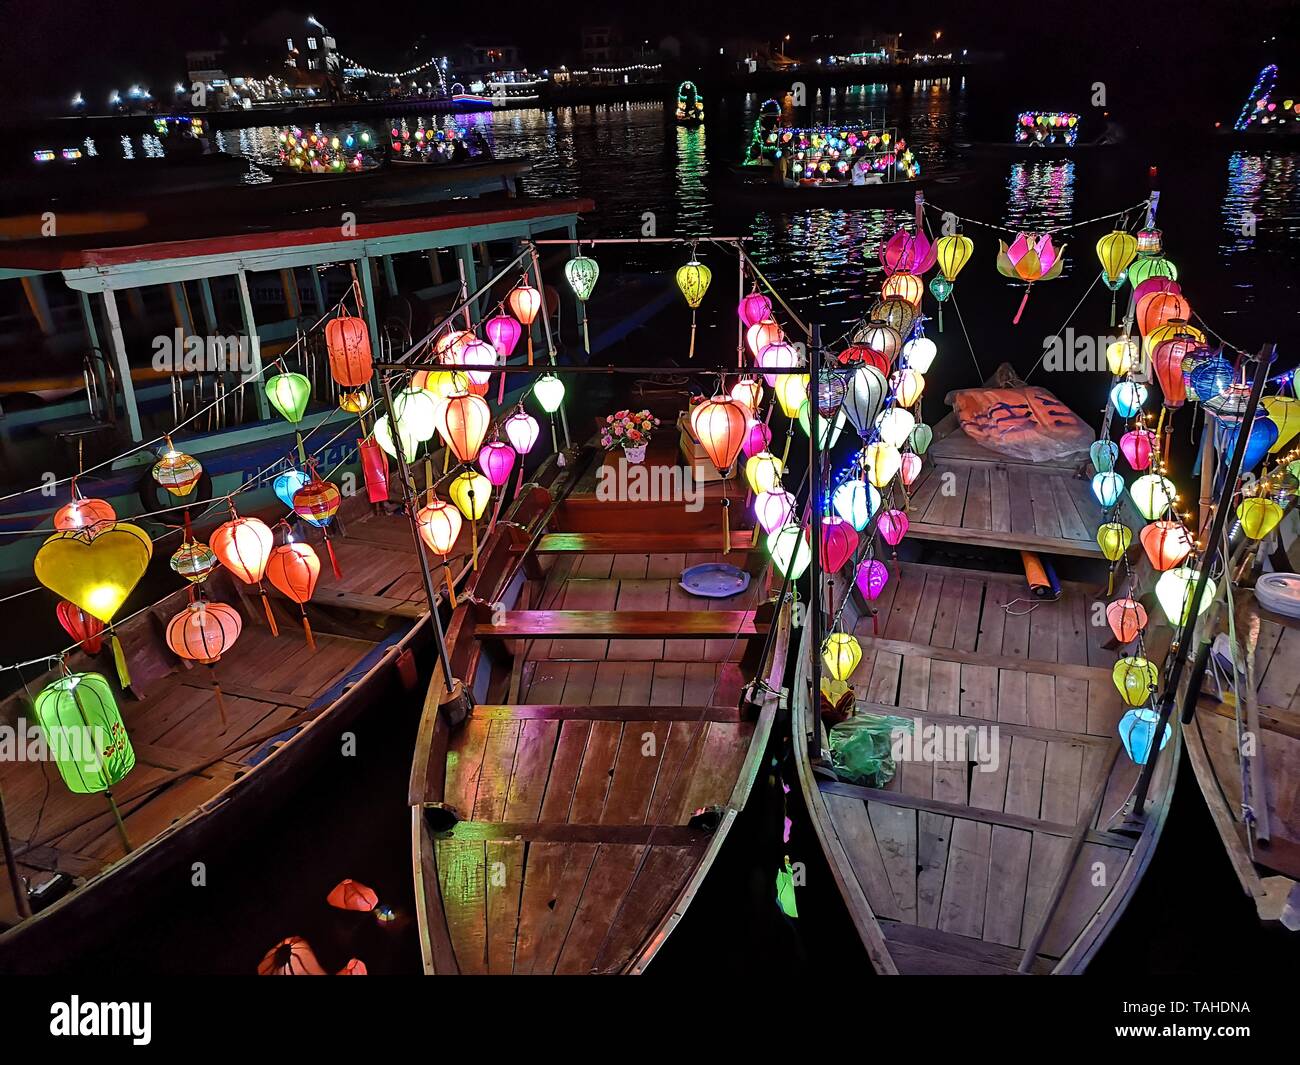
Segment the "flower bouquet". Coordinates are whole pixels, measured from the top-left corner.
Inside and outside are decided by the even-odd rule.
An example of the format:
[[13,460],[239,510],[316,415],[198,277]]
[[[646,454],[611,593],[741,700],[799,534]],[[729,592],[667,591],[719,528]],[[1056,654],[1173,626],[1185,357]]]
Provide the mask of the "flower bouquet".
[[635,464],[642,463],[653,431],[661,422],[647,410],[636,411],[622,410],[606,417],[601,433],[601,442],[608,452],[622,447],[629,463]]

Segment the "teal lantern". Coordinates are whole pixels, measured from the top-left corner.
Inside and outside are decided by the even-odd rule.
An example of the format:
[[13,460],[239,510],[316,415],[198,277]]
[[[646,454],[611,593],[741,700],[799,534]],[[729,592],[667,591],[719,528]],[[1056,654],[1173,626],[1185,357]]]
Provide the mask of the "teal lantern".
[[293,498],[297,491],[306,485],[310,479],[305,472],[297,468],[291,468],[276,477],[272,483],[273,491],[285,506],[289,508],[293,508]]
[[[1129,709],[1121,718],[1118,729],[1122,743],[1131,760],[1138,765],[1145,765],[1153,748],[1160,715],[1149,707],[1138,707]],[[1167,722],[1160,737],[1158,749],[1163,750],[1172,734],[1172,728]]]
[[1118,446],[1114,441],[1107,439],[1102,439],[1094,442],[1089,449],[1090,455],[1094,469],[1099,473],[1104,473],[1113,470],[1118,453]]
[[1098,472],[1092,479],[1092,489],[1096,498],[1103,508],[1108,509],[1115,505],[1121,497],[1125,486],[1123,479],[1119,474],[1112,471]]
[[939,331],[943,332],[942,307],[943,303],[949,298],[953,289],[953,282],[938,273],[929,283],[929,288],[939,305],[937,318]]
[[1141,410],[1148,396],[1148,391],[1145,386],[1137,382],[1129,380],[1118,383],[1111,389],[1111,399],[1117,413],[1124,418],[1131,418]]

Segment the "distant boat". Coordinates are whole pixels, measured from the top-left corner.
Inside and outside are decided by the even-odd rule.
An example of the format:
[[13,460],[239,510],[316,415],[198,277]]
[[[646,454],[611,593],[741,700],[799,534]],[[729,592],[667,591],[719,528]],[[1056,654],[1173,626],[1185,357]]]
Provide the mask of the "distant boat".
[[704,120],[704,106],[702,97],[696,85],[691,80],[686,80],[679,85],[675,112],[675,120],[681,125],[696,126],[702,124]]

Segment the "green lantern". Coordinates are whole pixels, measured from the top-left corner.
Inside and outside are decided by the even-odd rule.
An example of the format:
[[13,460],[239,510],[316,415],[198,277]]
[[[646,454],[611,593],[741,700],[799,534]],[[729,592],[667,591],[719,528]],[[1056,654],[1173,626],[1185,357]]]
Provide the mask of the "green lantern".
[[931,427],[923,423],[918,423],[909,434],[909,442],[912,450],[918,455],[925,455],[933,441],[933,431]]
[[1153,277],[1165,277],[1176,281],[1178,272],[1173,262],[1161,256],[1155,256],[1141,256],[1130,265],[1127,271],[1127,278],[1133,289],[1137,289],[1143,282]]
[[[1171,625],[1177,626],[1186,624],[1192,608],[1191,598],[1200,572],[1190,567],[1183,566],[1170,569],[1162,574],[1155,584],[1155,594]],[[1198,615],[1203,614],[1213,602],[1217,593],[1216,580],[1208,577],[1197,610]]]
[[777,569],[792,580],[798,580],[810,565],[812,557],[811,549],[801,526],[797,524],[789,524],[768,534],[766,541],[767,549]]
[[[588,301],[598,280],[600,269],[598,263],[592,258],[583,255],[579,254],[567,262],[564,269],[566,278],[577,299],[584,304]],[[582,318],[584,345],[585,350],[590,354],[590,344],[588,326],[588,319],[584,306]]]
[[287,421],[296,426],[301,422],[310,398],[311,388],[310,381],[305,375],[298,373],[282,373],[267,380],[265,390],[270,403]]
[[559,408],[565,396],[565,387],[562,381],[554,374],[544,374],[534,383],[533,392],[543,410],[549,414],[554,414]]
[[[835,413],[834,417],[819,416],[819,450],[828,450],[835,446],[846,423],[846,416],[842,409]],[[806,399],[801,405],[798,412],[798,423],[806,438],[811,436],[809,403]]]
[[126,777],[135,764],[135,756],[111,687],[103,675],[91,672],[65,675],[52,682],[36,698],[34,708],[36,718],[49,744],[64,783],[74,794],[90,794],[107,791]]

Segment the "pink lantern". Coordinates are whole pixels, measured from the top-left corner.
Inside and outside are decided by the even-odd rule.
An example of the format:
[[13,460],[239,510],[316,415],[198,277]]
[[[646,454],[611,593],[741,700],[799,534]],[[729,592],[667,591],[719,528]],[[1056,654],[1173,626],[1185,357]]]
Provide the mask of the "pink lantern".
[[[801,358],[797,349],[786,341],[778,341],[768,345],[760,351],[758,358],[759,365],[766,369],[788,369],[798,367],[801,363]],[[775,387],[779,376],[784,375],[768,374],[763,375],[769,387]]]
[[526,455],[531,451],[539,436],[540,431],[539,422],[524,410],[520,409],[506,419],[503,426],[505,434],[516,452],[521,455]]
[[522,327],[517,319],[509,315],[498,315],[485,321],[484,328],[486,336],[503,361],[510,357],[522,334]]
[[1033,282],[1054,280],[1059,277],[1064,265],[1064,246],[1058,250],[1052,242],[1051,235],[1020,232],[1010,246],[1000,241],[996,267],[1003,276],[1026,282],[1026,289],[1012,323],[1018,324],[1026,304]]
[[879,258],[887,276],[898,272],[910,273],[920,276],[934,266],[936,257],[936,249],[924,235],[919,233],[914,235],[900,228],[887,242],[881,242],[878,251]]
[[1151,277],[1139,284],[1133,293],[1133,302],[1135,308],[1138,302],[1147,296],[1156,293],[1165,293],[1173,295],[1181,295],[1181,286],[1175,279],[1163,277]]
[[906,486],[912,485],[921,472],[923,461],[921,457],[913,452],[906,452],[901,457],[900,473],[903,481]]
[[1156,435],[1153,431],[1146,429],[1139,429],[1127,432],[1121,437],[1120,448],[1130,466],[1135,470],[1140,471],[1149,468],[1156,443]]
[[905,536],[909,528],[909,522],[907,516],[903,511],[896,509],[890,509],[881,513],[878,524],[878,528],[885,541],[891,546],[896,546]]
[[[474,337],[460,348],[455,360],[457,364],[467,367],[495,367],[499,365],[500,357],[495,347]],[[491,373],[485,370],[467,369],[467,375],[471,382],[480,385],[487,383],[491,377]]]
[[883,590],[889,579],[888,571],[885,564],[875,559],[869,559],[859,566],[855,579],[858,589],[869,602],[877,599]]
[[751,425],[741,449],[747,458],[767,450],[772,438],[771,430],[765,422],[755,421]]
[[738,307],[738,314],[746,327],[751,327],[771,317],[772,308],[771,301],[765,296],[757,292],[753,292],[742,299]]
[[795,497],[787,491],[778,488],[777,490],[763,492],[755,497],[754,508],[756,519],[765,532],[769,534],[787,524],[796,504]]
[[483,445],[478,456],[478,464],[493,486],[500,487],[509,480],[517,456],[515,450],[509,445],[500,441],[494,441]]
[[821,564],[826,573],[837,573],[852,557],[858,546],[858,534],[850,523],[836,515],[822,517],[821,524]]

